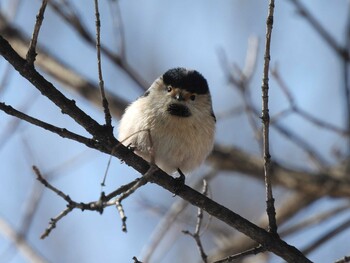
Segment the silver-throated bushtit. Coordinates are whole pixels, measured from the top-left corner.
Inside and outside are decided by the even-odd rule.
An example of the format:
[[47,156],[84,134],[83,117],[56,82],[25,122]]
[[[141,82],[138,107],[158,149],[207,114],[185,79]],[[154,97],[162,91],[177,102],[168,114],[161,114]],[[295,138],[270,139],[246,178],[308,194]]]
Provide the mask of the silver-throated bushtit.
[[151,153],[154,158],[156,165],[166,172],[170,174],[177,171],[183,176],[182,172],[186,173],[198,167],[206,158],[211,151],[213,147],[216,120],[213,112],[210,92],[208,86],[206,79],[197,71],[183,68],[175,68],[169,70],[159,77],[144,94],[128,106],[119,124],[119,134],[118,138],[122,143],[135,149],[135,153],[142,157],[147,161],[151,161]]

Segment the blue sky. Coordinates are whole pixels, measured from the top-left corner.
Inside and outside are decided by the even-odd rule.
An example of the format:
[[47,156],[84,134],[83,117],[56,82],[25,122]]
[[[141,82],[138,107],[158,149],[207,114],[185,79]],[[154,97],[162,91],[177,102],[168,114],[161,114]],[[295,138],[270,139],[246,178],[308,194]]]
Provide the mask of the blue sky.
[[[120,8],[124,26],[126,58],[131,67],[149,84],[169,68],[181,66],[197,69],[207,78],[212,94],[215,113],[219,115],[241,105],[242,101],[239,94],[227,81],[219,55],[223,50],[230,64],[243,68],[249,37],[256,37],[259,41],[256,71],[250,85],[252,99],[259,109],[261,102],[261,85],[267,1],[247,0],[226,0],[218,1],[120,0]],[[65,202],[53,193],[45,190],[28,234],[29,242],[51,262],[132,262],[132,256],[139,256],[161,218],[161,214],[178,199],[157,186],[147,185],[125,201],[124,205],[127,215],[128,234],[122,233],[120,220],[114,208],[106,209],[102,216],[96,213],[75,211],[59,222],[56,229],[43,242],[39,237],[51,218],[65,209]],[[52,174],[52,183],[76,200],[87,202],[99,198],[100,185],[109,157],[100,153],[22,122],[15,135],[11,136],[0,149],[1,181],[0,217],[18,229],[32,191],[38,184],[30,166],[36,164],[43,173]],[[271,51],[271,67],[276,68],[300,107],[311,114],[340,127],[344,127],[344,116],[341,62],[334,52],[296,11],[290,1],[277,1],[276,6]],[[66,23],[62,22],[49,7],[40,34],[39,43],[70,66],[89,79],[97,83],[98,79],[95,50],[79,39]],[[222,174],[212,181],[212,197],[252,221],[256,221],[264,211],[264,188],[260,182],[235,175]],[[12,71],[8,86],[0,94],[0,100],[19,108],[26,104],[28,113],[55,125],[65,127],[77,132],[84,132],[71,120],[62,114],[51,102],[44,98],[25,80]],[[327,132],[307,123],[300,117],[293,115],[282,119],[281,123],[303,138],[312,146],[318,149],[329,165],[337,161],[331,149],[345,150],[344,139],[333,133]],[[193,262],[198,260],[195,242],[181,233],[181,229],[194,229],[195,217],[188,221],[182,220],[173,227],[165,240],[158,249],[152,262],[183,262],[184,258]],[[339,43],[345,43],[344,33],[349,2],[340,0],[326,1],[302,1]],[[259,149],[246,116],[218,119],[216,142],[238,146],[251,153],[259,154]],[[102,62],[105,85],[108,90],[130,101],[135,99],[143,92],[129,77],[104,57]],[[314,169],[305,153],[278,133],[271,130],[271,156],[285,165]],[[310,255],[311,260],[318,262],[331,262],[349,253],[346,232]],[[119,36],[112,24],[111,10],[108,1],[100,1],[100,8],[102,27],[102,42],[114,52],[118,52]],[[22,0],[14,24],[31,36],[40,1]],[[106,192],[130,181],[138,176],[136,172],[117,160],[113,160],[107,181]],[[272,116],[288,107],[287,100],[271,76],[270,87],[270,111]],[[85,2],[71,1],[94,36],[95,22],[93,1]],[[99,121],[103,122],[103,112],[57,83],[53,83],[68,96],[77,100],[78,105]],[[296,216],[295,220],[339,204],[344,201],[325,198]],[[288,239],[294,245],[302,247],[318,236],[320,229],[315,227],[305,233]],[[0,262],[27,262],[20,253],[10,252],[11,261],[0,259]],[[0,112],[0,127],[7,127],[14,119]],[[209,250],[214,246],[216,237],[208,231],[205,245]],[[11,1],[0,1],[1,13],[8,14]],[[208,167],[202,167],[189,178],[189,184],[206,171]],[[0,256],[10,243],[0,234]],[[276,194],[281,200],[289,193],[277,188]],[[324,225],[324,229],[335,225],[340,217]],[[4,72],[6,63],[0,58],[0,72]],[[196,211],[192,208],[187,210],[188,215],[194,215]],[[214,220],[214,224],[222,229],[226,227]],[[270,262],[281,262],[275,258]],[[116,118],[113,125],[119,125]]]

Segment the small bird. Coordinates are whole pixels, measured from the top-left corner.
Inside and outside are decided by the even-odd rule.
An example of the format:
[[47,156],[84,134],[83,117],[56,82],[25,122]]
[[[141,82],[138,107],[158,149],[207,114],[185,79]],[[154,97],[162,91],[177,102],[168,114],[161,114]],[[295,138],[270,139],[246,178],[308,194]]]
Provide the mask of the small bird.
[[118,138],[124,145],[134,149],[135,153],[150,162],[152,158],[156,165],[168,174],[178,171],[180,178],[184,181],[184,173],[188,173],[198,167],[206,158],[213,148],[216,118],[213,112],[211,97],[208,85],[206,80],[198,71],[181,68],[175,68],[169,70],[155,80],[148,90],[140,97],[128,106],[119,123],[119,133]]

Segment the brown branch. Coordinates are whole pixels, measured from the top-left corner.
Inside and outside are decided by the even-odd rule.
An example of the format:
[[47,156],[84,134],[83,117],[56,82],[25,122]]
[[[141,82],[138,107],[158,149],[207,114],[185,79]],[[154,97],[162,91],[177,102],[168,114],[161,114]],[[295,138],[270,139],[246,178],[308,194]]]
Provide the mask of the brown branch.
[[86,145],[94,144],[94,141],[88,138],[81,136],[70,131],[65,128],[60,128],[42,121],[25,114],[4,103],[0,102],[0,110],[1,110],[10,115],[14,116],[18,118],[34,125],[42,128],[51,132],[55,133],[64,138],[68,138]]
[[[220,242],[217,247],[210,255],[209,261],[217,260],[221,258],[226,257],[233,254],[238,254],[242,251],[249,251],[252,247],[256,247],[257,243],[253,240],[250,239],[245,236],[240,235],[236,233],[233,233],[225,238],[221,238]],[[279,206],[276,207],[277,213],[276,212],[277,217],[276,218],[278,225],[282,225],[299,212],[307,207],[319,198],[309,195],[300,193],[297,193],[286,199],[282,201]],[[257,224],[259,226],[262,228],[268,228],[268,219],[265,212],[263,214]],[[283,236],[280,234],[281,238]]]
[[33,33],[28,51],[26,57],[28,64],[33,65],[36,55],[37,55],[36,50],[37,42],[39,34],[40,29],[44,18],[44,14],[47,4],[48,0],[43,0],[38,14],[36,18],[36,21]]
[[[183,230],[182,232],[190,236],[194,239],[196,243],[202,259],[204,263],[206,263],[208,262],[207,257],[208,257],[205,252],[200,238],[201,232],[200,234],[203,218],[203,210],[200,208],[198,208],[197,215],[197,221],[195,231],[196,232],[192,233],[191,232],[187,230]],[[207,195],[208,187],[207,181],[205,180],[203,180],[203,185],[202,194]]]
[[[258,243],[267,248],[272,252],[288,261],[301,263],[310,261],[294,247],[289,245],[278,237],[264,230],[225,207],[185,185],[180,190],[178,187],[178,181],[157,168],[155,171],[147,176],[149,182],[155,183],[174,194],[175,193],[195,206],[201,208],[208,213],[255,240]],[[111,155],[113,147],[119,143],[112,134],[104,132],[103,127],[75,105],[75,103],[67,98],[61,93],[50,83],[44,79],[41,75],[14,51],[7,41],[0,37],[0,54],[14,66],[19,73],[28,80],[39,90],[53,102],[62,109],[64,113],[68,114],[97,139],[96,144],[88,146]],[[135,169],[142,174],[146,174],[150,166],[147,162],[121,144],[113,155],[118,158],[124,160],[126,164],[130,165]],[[75,204],[77,208],[86,209],[88,208],[98,210],[99,208],[95,202],[86,207],[81,204]]]
[[277,234],[276,211],[275,213],[274,201],[271,182],[271,157],[269,149],[269,126],[270,124],[269,107],[268,103],[269,101],[268,93],[269,89],[269,75],[270,53],[271,37],[273,24],[274,6],[274,0],[270,0],[269,4],[269,8],[268,15],[266,23],[266,38],[264,60],[264,66],[262,82],[262,113],[261,117],[263,125],[263,146],[264,168],[264,173],[266,192],[266,203],[267,205],[266,210],[269,221],[269,231],[274,234]]
[[[88,80],[83,76],[81,75],[71,67],[63,62],[57,57],[51,54],[41,46],[37,44],[37,49],[36,66],[40,68],[44,72],[48,74],[68,88],[76,92],[81,96],[89,101],[99,107],[101,103],[99,96],[98,84]],[[25,36],[23,32],[9,25],[6,19],[0,13],[0,35],[7,39],[21,57],[25,57],[26,55],[29,38]],[[106,90],[105,93],[109,100],[109,106],[112,114],[117,117],[121,117],[128,103],[127,101]]]
[[101,126],[93,119],[79,108],[76,104],[74,100],[70,100],[66,97],[59,91],[38,72],[33,66],[28,64],[27,61],[20,57],[18,54],[2,36],[0,36],[0,54],[25,78],[33,84],[43,95],[47,97],[61,109],[62,113],[67,114],[71,117],[78,123],[82,126],[91,134],[96,134],[96,131],[101,131]]
[[99,86],[102,100],[102,104],[104,111],[105,117],[105,121],[106,125],[109,129],[113,130],[112,124],[112,120],[109,108],[108,101],[106,97],[102,72],[102,68],[101,49],[100,37],[101,31],[101,24],[99,10],[98,4],[98,0],[94,0],[95,6],[96,26],[96,46],[97,58],[98,70]]
[[[76,13],[72,11],[71,14],[67,14],[62,10],[61,6],[53,1],[50,1],[49,4],[53,7],[54,11],[64,19],[72,28],[74,30],[79,34],[86,43],[92,46],[95,46],[95,42],[93,37],[91,35]],[[110,51],[109,49],[102,45],[101,44],[101,49],[102,53],[106,56],[122,70],[127,75],[142,89],[144,90],[148,89],[149,85],[127,62],[126,60]],[[65,7],[72,10],[72,7],[67,2]]]
[[296,104],[295,100],[285,82],[284,82],[277,69],[276,68],[272,70],[271,69],[271,74],[274,78],[279,86],[286,96],[287,99],[290,105],[289,113],[294,113],[298,114],[303,118],[313,124],[321,128],[337,133],[342,136],[349,136],[350,134],[350,130],[346,130],[338,127],[321,119],[315,117],[310,114],[302,109]]
[[[164,237],[173,224],[174,224],[181,214],[190,204],[183,199],[179,199],[175,201],[163,216],[151,235],[150,239],[142,249],[142,259],[146,262],[151,261],[151,257],[155,252]],[[211,171],[196,182],[191,187],[195,189],[199,188],[203,180],[209,181],[216,177],[217,174],[216,171]]]
[[224,263],[233,262],[234,260],[241,259],[247,256],[252,255],[256,255],[258,254],[266,251],[266,248],[259,246],[260,247],[256,247],[236,254],[228,257],[224,259],[213,262],[216,263]]

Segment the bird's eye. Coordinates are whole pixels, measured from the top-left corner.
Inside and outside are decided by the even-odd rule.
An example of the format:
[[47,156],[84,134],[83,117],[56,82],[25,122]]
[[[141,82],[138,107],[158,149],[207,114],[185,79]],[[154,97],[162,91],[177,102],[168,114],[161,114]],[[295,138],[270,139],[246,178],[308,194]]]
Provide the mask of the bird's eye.
[[167,86],[167,91],[170,92],[172,91],[172,87],[171,86]]
[[196,97],[193,93],[190,97],[191,100],[194,101]]

